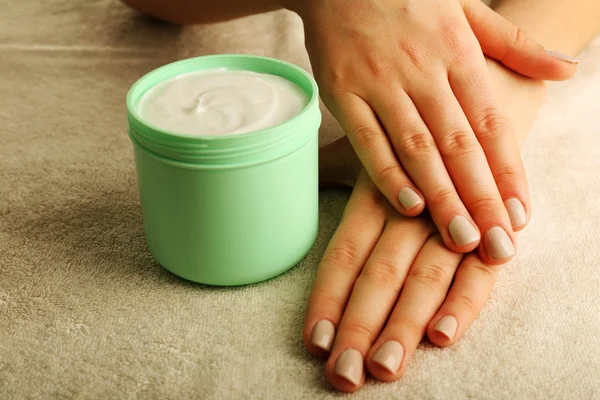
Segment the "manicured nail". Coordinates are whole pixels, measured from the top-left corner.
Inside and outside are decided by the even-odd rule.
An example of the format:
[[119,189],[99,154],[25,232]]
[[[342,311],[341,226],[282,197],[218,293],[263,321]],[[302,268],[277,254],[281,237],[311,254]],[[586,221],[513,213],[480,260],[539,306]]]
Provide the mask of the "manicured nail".
[[398,198],[403,207],[407,210],[409,210],[415,207],[423,202],[417,193],[408,187],[404,187],[404,188],[400,190],[398,194]]
[[568,55],[564,53],[555,51],[547,50],[546,49],[546,53],[550,56],[558,60],[567,62],[573,64],[578,64],[579,60]]
[[347,380],[355,385],[359,384],[361,380],[363,371],[363,359],[361,353],[354,349],[348,349],[341,353],[336,363],[335,372],[337,375]]
[[335,330],[334,326],[332,322],[328,320],[320,320],[314,327],[312,331],[311,339],[311,343],[315,346],[324,350],[329,351],[333,342]]
[[526,213],[521,201],[515,198],[509,198],[504,203],[510,218],[513,229],[514,228],[520,227],[526,224],[527,220]]
[[453,317],[448,315],[440,319],[436,326],[434,330],[446,336],[448,340],[453,340],[457,330],[458,324],[457,320]]
[[398,342],[393,340],[391,340],[384,343],[375,354],[372,360],[386,369],[391,373],[395,374],[400,366],[404,354],[404,350],[402,345]]
[[449,232],[456,245],[460,247],[479,240],[480,238],[479,232],[475,229],[471,223],[463,216],[455,216],[451,221],[449,225]]
[[514,255],[515,251],[512,241],[506,232],[500,227],[497,226],[489,229],[485,236],[485,248],[490,259],[495,260],[500,260],[508,258]]

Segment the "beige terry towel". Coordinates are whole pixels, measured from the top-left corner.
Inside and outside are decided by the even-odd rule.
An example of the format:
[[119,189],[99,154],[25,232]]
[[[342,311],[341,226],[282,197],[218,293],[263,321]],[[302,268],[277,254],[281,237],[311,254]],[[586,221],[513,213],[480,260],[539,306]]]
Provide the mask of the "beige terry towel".
[[[145,247],[130,143],[126,135],[125,96],[129,86],[144,73],[160,65],[183,57],[216,52],[245,52],[279,57],[307,67],[298,18],[282,12],[210,27],[179,28],[138,17],[115,0],[79,1],[72,0],[16,1],[0,0],[0,313],[0,399],[26,398],[287,399],[338,398],[324,383],[321,362],[307,355],[300,340],[304,306],[317,263],[342,212],[348,193],[328,191],[321,195],[321,227],[318,241],[305,261],[288,273],[271,281],[245,288],[221,289],[187,283],[163,270],[152,259]],[[600,256],[599,245],[600,207],[600,40],[584,53],[577,77],[567,83],[553,85],[525,150],[535,213],[532,223],[521,236],[518,257],[504,269],[483,314],[459,343],[448,349],[421,346],[402,381],[390,384],[369,383],[355,398],[447,399],[585,399],[600,398]],[[329,117],[324,130],[331,138],[340,132]]]

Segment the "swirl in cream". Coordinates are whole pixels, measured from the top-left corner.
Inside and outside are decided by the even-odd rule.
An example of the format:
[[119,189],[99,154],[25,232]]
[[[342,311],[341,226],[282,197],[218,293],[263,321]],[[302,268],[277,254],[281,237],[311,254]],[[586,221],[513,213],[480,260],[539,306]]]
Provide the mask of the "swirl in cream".
[[306,106],[308,99],[304,92],[294,84],[278,76],[247,71],[219,69],[182,74],[160,83],[148,90],[139,103],[138,110],[142,118],[159,128],[185,135],[196,136],[211,136],[240,134],[268,128],[282,123],[296,115]]

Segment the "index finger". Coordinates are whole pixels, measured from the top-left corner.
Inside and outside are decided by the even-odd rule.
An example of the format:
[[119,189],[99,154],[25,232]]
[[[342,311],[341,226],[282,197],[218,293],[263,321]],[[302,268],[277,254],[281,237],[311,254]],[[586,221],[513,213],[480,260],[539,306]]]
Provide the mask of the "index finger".
[[305,346],[313,355],[324,355],[331,347],[335,334],[335,330],[338,325],[356,280],[379,238],[383,230],[385,222],[385,207],[380,206],[380,195],[363,171],[360,175],[346,208],[339,226],[332,238],[319,265],[308,301],[303,334]]

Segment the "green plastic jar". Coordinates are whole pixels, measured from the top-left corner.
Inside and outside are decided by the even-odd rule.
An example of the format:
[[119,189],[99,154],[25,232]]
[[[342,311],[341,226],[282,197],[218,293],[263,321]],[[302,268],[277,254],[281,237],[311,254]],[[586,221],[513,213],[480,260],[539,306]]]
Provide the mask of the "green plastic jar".
[[[275,59],[245,55],[217,55],[187,59],[163,66],[145,75],[132,86],[127,96],[129,136],[133,144],[145,233],[148,247],[154,257],[164,268],[185,279],[209,285],[243,285],[265,280],[283,273],[299,262],[310,250],[318,232],[318,130],[321,120],[316,82],[308,73],[297,66]],[[268,129],[237,135],[190,137],[158,128],[144,121],[138,113],[138,104],[143,95],[154,86],[179,74],[217,68],[252,71],[280,76],[295,84],[307,95],[308,103],[299,114],[283,123]]]

